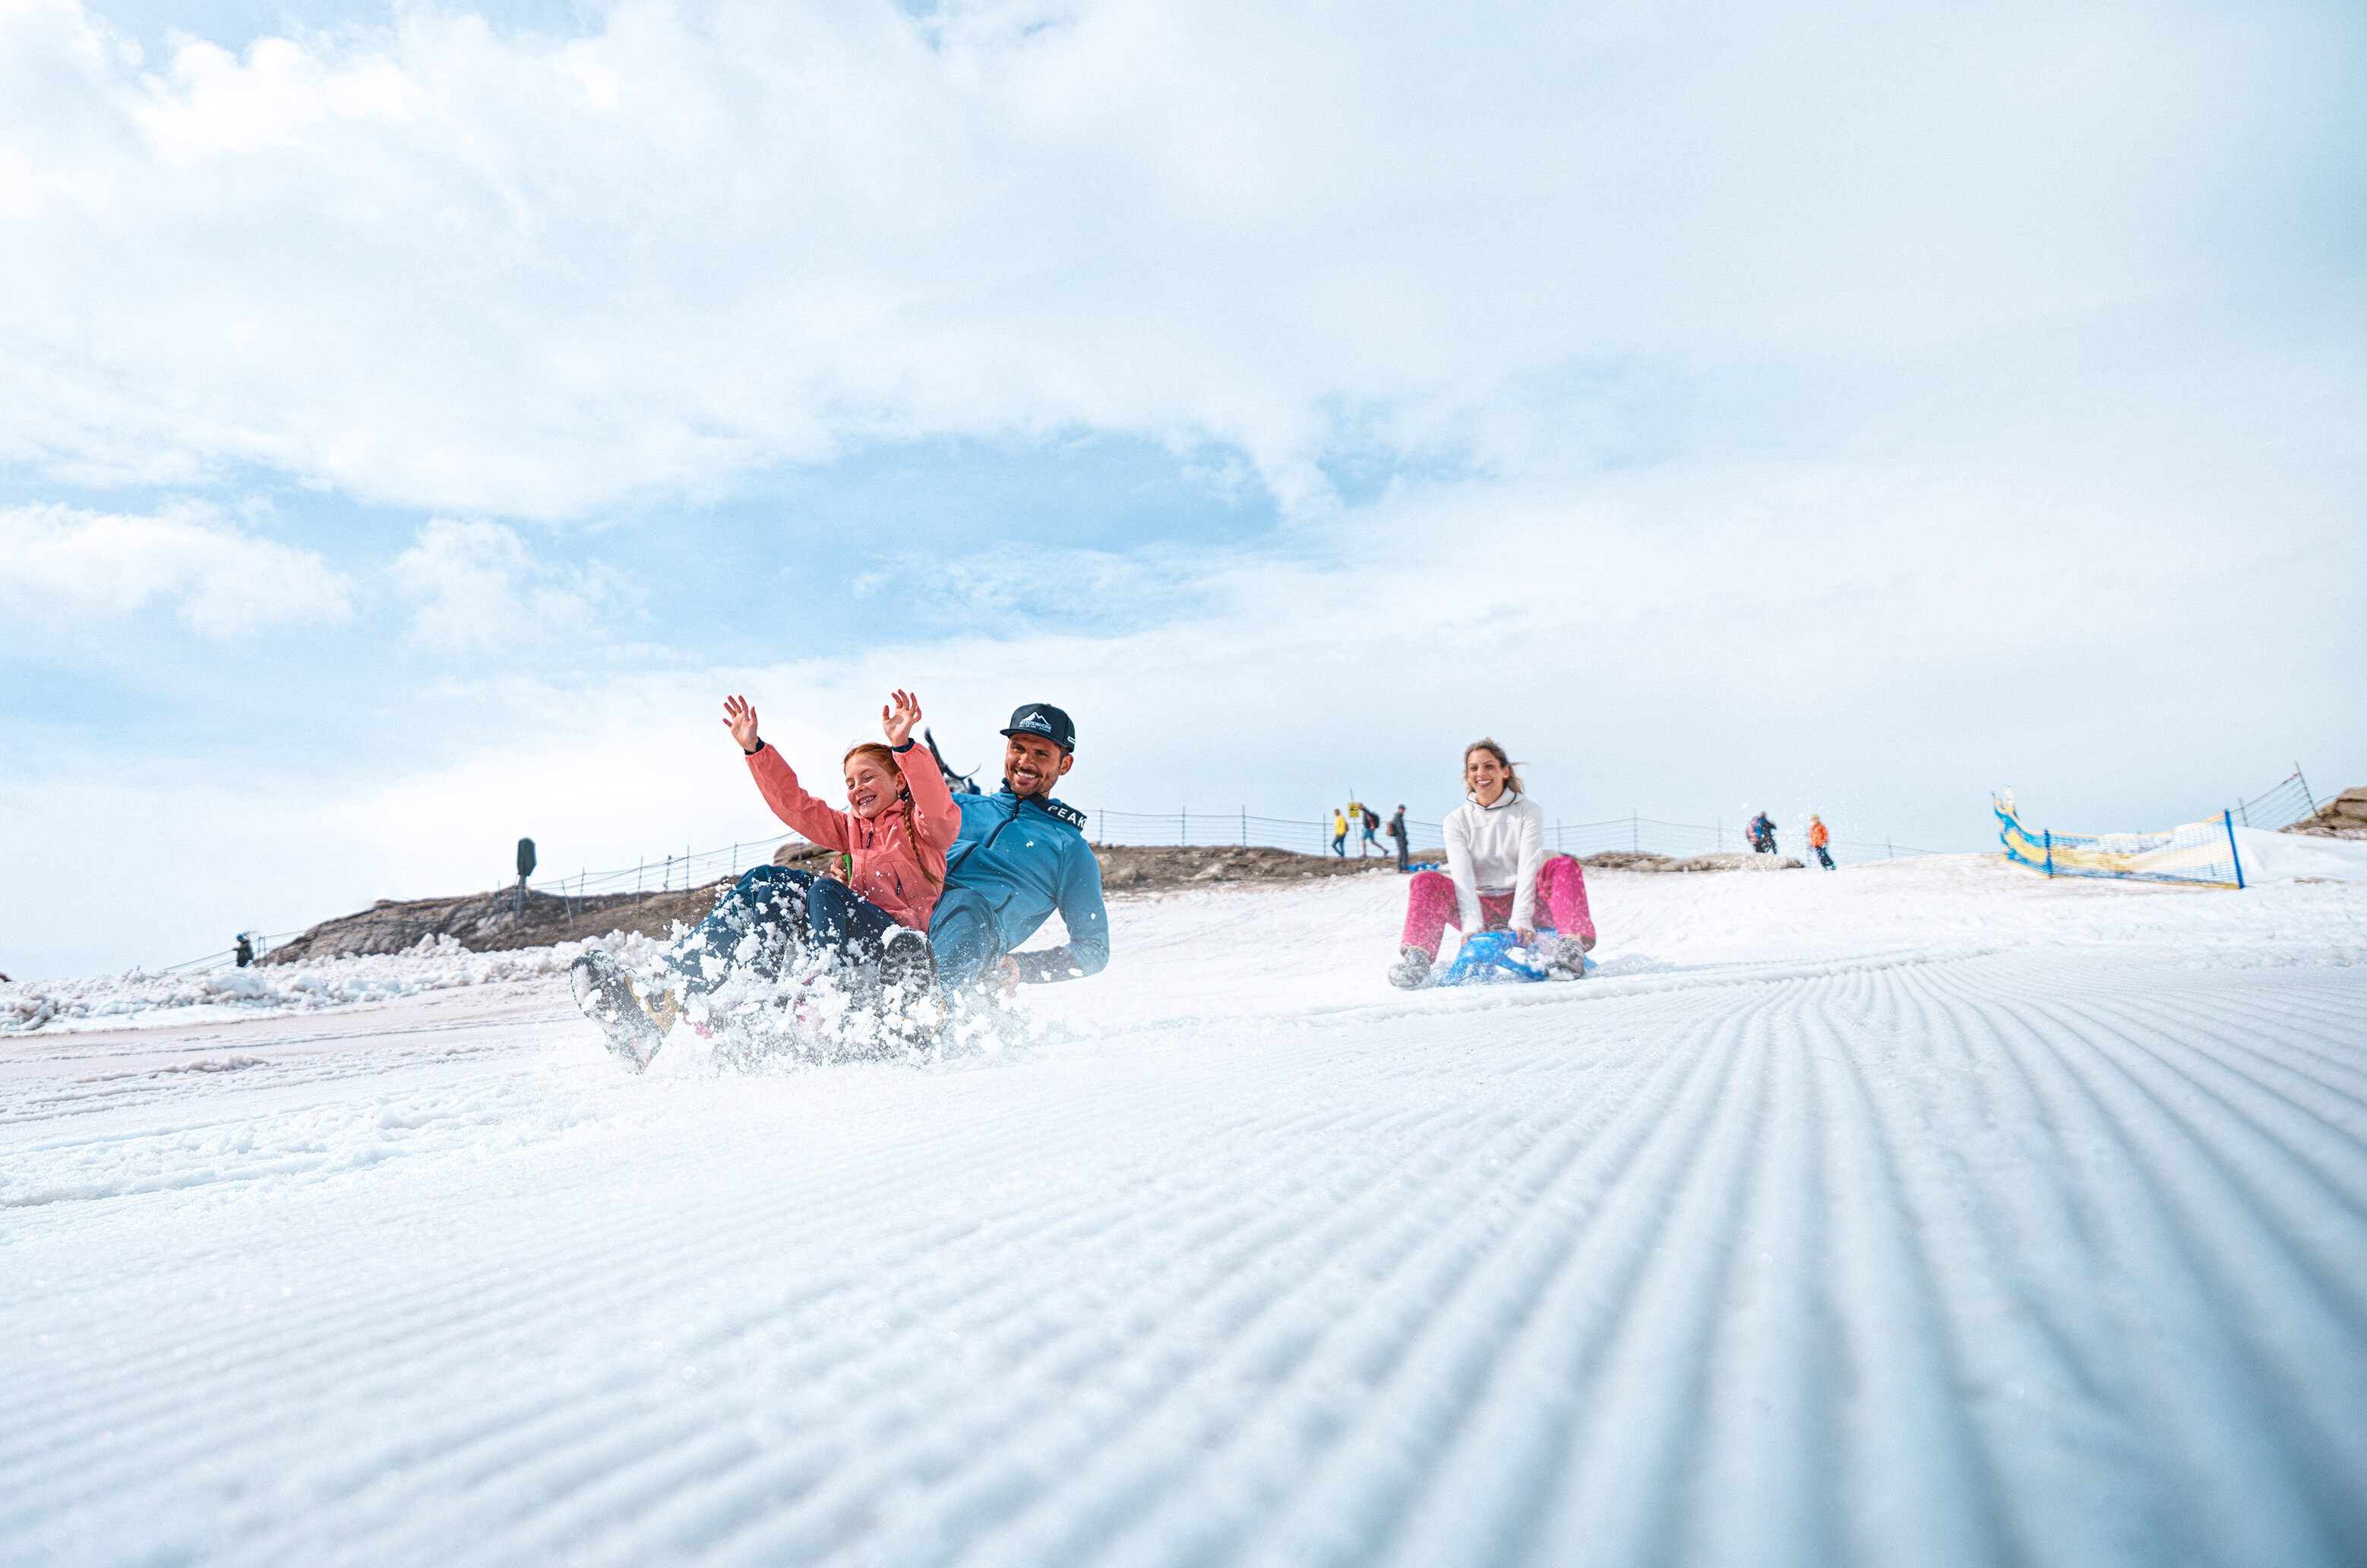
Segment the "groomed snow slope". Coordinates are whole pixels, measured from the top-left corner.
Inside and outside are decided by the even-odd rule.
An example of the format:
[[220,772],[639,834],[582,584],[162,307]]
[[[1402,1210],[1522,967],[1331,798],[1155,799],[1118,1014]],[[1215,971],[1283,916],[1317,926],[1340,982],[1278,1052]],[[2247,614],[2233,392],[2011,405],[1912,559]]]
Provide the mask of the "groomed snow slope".
[[1594,876],[1604,972],[1582,983],[1399,995],[1381,983],[1402,884],[1388,877],[1115,906],[1110,973],[1028,995],[1040,1034],[935,1068],[847,1066],[719,1079],[685,1051],[647,1080],[619,1074],[549,977],[528,975],[321,1010],[0,1039],[1,1560],[13,1563],[2349,1563],[2367,1560],[2367,887],[2288,884],[2239,894],[2044,881],[1968,857],[1762,877]]

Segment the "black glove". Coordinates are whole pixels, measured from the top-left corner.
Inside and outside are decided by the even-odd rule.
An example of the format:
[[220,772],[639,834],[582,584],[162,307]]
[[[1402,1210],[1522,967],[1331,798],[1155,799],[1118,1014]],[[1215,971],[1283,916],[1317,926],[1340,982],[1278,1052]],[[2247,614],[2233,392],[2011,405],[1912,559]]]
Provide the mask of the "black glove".
[[1008,954],[1017,967],[1022,983],[1048,983],[1082,978],[1083,973],[1065,945],[1052,949]]

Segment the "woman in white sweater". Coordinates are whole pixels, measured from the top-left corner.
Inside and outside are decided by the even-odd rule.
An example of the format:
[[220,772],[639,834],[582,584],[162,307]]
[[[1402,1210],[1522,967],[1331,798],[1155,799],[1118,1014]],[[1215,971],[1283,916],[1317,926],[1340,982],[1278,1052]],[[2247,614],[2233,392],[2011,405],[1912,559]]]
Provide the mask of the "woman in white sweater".
[[1447,924],[1466,934],[1509,928],[1524,948],[1535,937],[1541,909],[1558,939],[1546,965],[1558,978],[1583,976],[1583,955],[1596,942],[1580,864],[1569,856],[1546,854],[1543,812],[1528,798],[1503,746],[1485,737],[1467,747],[1463,761],[1467,801],[1450,814],[1444,827],[1450,874],[1426,870],[1412,877],[1399,960],[1388,971],[1391,983],[1408,989],[1426,983]]

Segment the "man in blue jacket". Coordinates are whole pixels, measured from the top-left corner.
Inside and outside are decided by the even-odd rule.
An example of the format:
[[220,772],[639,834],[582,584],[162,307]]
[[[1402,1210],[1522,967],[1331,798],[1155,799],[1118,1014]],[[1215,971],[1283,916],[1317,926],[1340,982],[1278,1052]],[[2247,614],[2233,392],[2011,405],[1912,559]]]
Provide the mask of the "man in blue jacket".
[[[1108,938],[1099,865],[1083,834],[1084,814],[1051,798],[1051,789],[1073,766],[1074,728],[1068,713],[1048,704],[1029,703],[1014,710],[1008,729],[1003,789],[991,795],[956,795],[963,823],[947,857],[946,888],[934,911],[930,933],[943,983],[956,988],[995,978],[1004,985],[1051,983],[1097,974],[1107,964]],[[1025,952],[1012,951],[1035,933],[1057,907],[1070,938],[1065,946]]]

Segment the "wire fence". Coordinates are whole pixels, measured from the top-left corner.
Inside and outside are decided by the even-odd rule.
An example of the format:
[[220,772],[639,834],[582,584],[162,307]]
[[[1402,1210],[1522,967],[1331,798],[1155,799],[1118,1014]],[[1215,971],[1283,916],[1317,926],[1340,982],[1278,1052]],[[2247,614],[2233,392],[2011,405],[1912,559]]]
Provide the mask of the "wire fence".
[[[1336,835],[1330,813],[1312,819],[1276,818],[1250,812],[1245,808],[1211,812],[1180,807],[1172,812],[1140,812],[1099,809],[1087,812],[1087,833],[1099,846],[1263,846],[1314,855],[1395,856],[1397,846],[1382,832],[1367,842],[1361,821],[1350,824],[1345,835]],[[699,851],[692,846],[601,872],[585,870],[535,885],[539,892],[572,901],[689,891],[768,862],[781,846],[807,842],[793,833]],[[1582,857],[1612,851],[1648,852],[1677,858],[1750,847],[1741,824],[1682,823],[1631,814],[1593,821],[1552,820],[1546,832],[1552,851]],[[2312,816],[2318,807],[2297,762],[2292,774],[2259,796],[2227,809],[2237,825],[2276,830]],[[1896,842],[1831,838],[1829,846],[1837,861],[1855,863],[1876,858],[1948,853]],[[1419,854],[1443,846],[1443,823],[1408,819],[1409,850]],[[234,961],[234,948],[152,971],[167,973],[221,967]],[[1777,839],[1788,854],[1806,858],[1805,822],[1780,827]],[[303,933],[292,931],[264,936],[251,933],[255,959]],[[504,875],[494,883],[495,893],[517,887]]]
[[[737,874],[752,866],[769,862],[774,852],[783,844],[804,844],[799,835],[788,834],[767,839],[742,842],[700,853],[686,846],[682,855],[663,855],[602,873],[586,870],[550,881],[529,884],[538,892],[574,903],[611,896],[655,894],[686,891]],[[235,947],[150,971],[163,973],[217,969],[235,963]],[[297,930],[265,936],[252,933],[254,960],[304,933]],[[515,880],[499,881],[485,897],[520,891]],[[408,921],[419,936],[437,927],[433,922]]]
[[[1087,813],[1086,830],[1096,846],[1263,846],[1313,855],[1395,855],[1396,847],[1382,833],[1365,842],[1361,823],[1353,824],[1336,848],[1331,818],[1286,819],[1251,813],[1244,808],[1217,812],[1180,807],[1174,812],[1135,812],[1099,809]],[[692,845],[623,867],[530,882],[536,892],[572,902],[689,891],[770,862],[780,846],[808,842],[793,833],[698,851]],[[1553,852],[1583,856],[1611,850],[1646,851],[1676,858],[1749,847],[1741,825],[1676,823],[1631,813],[1626,817],[1588,822],[1554,820],[1546,835]],[[1943,853],[1894,843],[1833,839],[1830,846],[1839,860]],[[1443,823],[1408,819],[1410,851],[1436,850],[1444,845]],[[223,967],[235,959],[232,948],[152,972],[176,972]],[[255,959],[303,933],[292,930],[260,937],[253,946]],[[1804,824],[1783,829],[1795,844],[1788,852],[1806,858]],[[518,883],[504,875],[489,890],[496,894],[516,889]]]
[[[186,960],[152,972],[171,973],[200,969],[210,969],[234,963],[236,950],[234,946],[199,959]],[[302,934],[300,930],[267,935],[248,933],[252,941],[251,953],[253,959],[260,959],[264,953]]]
[[[1331,819],[1277,819],[1247,812],[1245,808],[1228,812],[1194,812],[1183,807],[1172,812],[1149,813],[1098,810],[1088,813],[1087,831],[1097,846],[1230,845],[1283,848],[1317,855],[1343,853],[1350,858],[1379,852],[1394,856],[1395,846],[1379,829],[1369,842],[1361,823],[1351,824],[1344,835],[1336,835]],[[1655,853],[1680,859],[1715,851],[1749,849],[1742,825],[1675,823],[1632,813],[1627,817],[1585,822],[1553,819],[1546,827],[1547,845],[1554,852],[1582,856],[1615,850]],[[1945,852],[1897,844],[1833,838],[1830,845],[1839,859],[1844,847],[1860,853],[1846,858],[1860,859]],[[1444,824],[1408,818],[1409,849],[1417,853],[1443,846]],[[1779,846],[1784,835],[1794,835],[1797,853],[1806,854],[1805,824],[1779,829]]]
[[2252,801],[2239,802],[2231,810],[2237,825],[2276,831],[2316,814],[2317,807],[2297,762],[2292,774]]
[[[697,851],[687,845],[681,855],[667,854],[637,862],[636,866],[595,873],[587,870],[538,885],[545,892],[574,900],[620,893],[639,894],[685,891],[734,876],[753,866],[768,863],[779,846],[808,842],[793,832],[766,839],[741,842],[706,851]],[[504,880],[497,888],[514,885]]]

